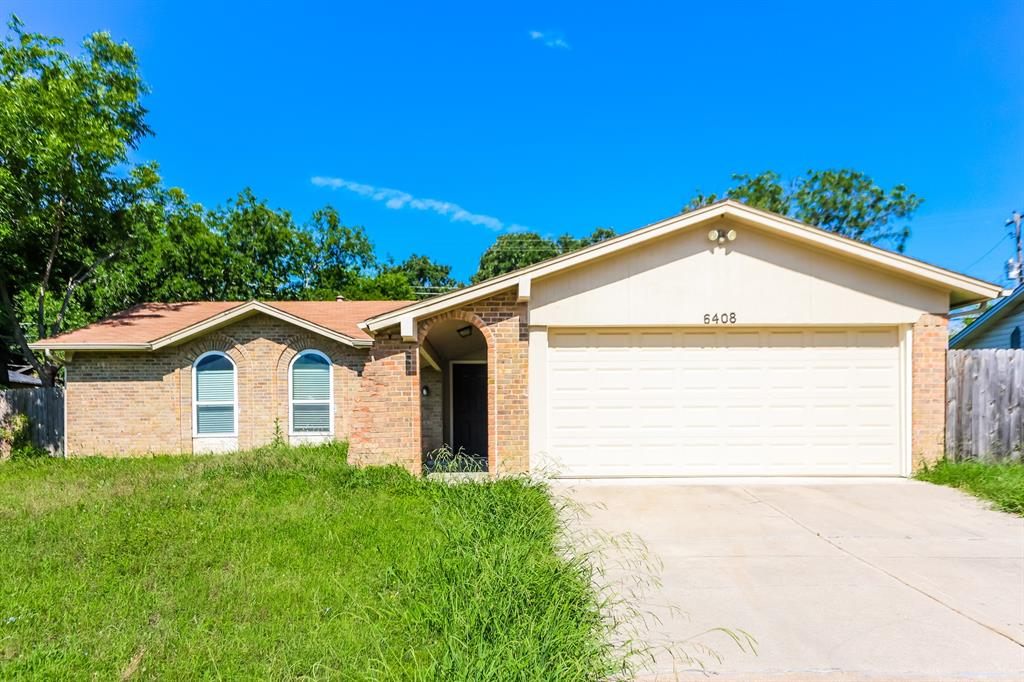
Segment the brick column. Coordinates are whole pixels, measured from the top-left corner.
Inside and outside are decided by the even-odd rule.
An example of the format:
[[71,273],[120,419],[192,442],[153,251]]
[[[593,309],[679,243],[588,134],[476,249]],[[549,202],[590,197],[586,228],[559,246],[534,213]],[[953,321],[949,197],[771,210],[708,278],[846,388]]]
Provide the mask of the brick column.
[[367,465],[400,464],[416,474],[421,473],[420,405],[417,348],[415,343],[402,341],[399,335],[378,335],[369,353],[369,361],[365,364],[358,397],[353,410],[348,459],[354,464]]
[[944,456],[946,368],[946,353],[948,345],[948,320],[946,316],[929,314],[923,314],[913,326],[912,357],[912,468],[917,471],[925,463],[932,464]]

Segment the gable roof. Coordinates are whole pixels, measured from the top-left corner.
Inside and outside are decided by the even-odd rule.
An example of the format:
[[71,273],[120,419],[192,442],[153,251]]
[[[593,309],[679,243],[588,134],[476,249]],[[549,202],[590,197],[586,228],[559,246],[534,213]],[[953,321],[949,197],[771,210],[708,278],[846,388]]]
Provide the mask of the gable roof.
[[990,299],[1000,295],[1002,287],[809,225],[732,200],[726,199],[649,225],[571,253],[562,255],[482,282],[477,284],[369,318],[359,326],[372,333],[398,324],[403,337],[412,338],[415,320],[513,288],[517,289],[519,301],[529,300],[532,280],[559,272],[681,230],[690,229],[713,220],[727,218],[820,248],[949,291],[951,304],[958,305]]
[[951,338],[949,344],[950,348],[962,348],[973,338],[993,325],[1015,309],[1017,303],[1024,302],[1024,285],[1020,285],[1008,296],[1000,300],[989,308],[981,315]]
[[409,305],[409,301],[308,301],[238,302],[221,302],[143,303],[99,321],[83,328],[30,344],[32,349],[71,350],[155,350],[187,340],[253,314],[262,313],[354,347],[369,347],[373,340],[357,325],[365,318]]

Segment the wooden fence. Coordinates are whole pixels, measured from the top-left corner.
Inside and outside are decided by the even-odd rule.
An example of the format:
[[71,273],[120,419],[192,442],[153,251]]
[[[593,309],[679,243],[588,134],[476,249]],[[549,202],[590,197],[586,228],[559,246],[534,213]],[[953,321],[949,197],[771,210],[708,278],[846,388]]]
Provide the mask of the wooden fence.
[[46,449],[55,454],[63,453],[64,429],[64,404],[63,391],[59,388],[38,387],[40,388],[20,388],[0,391],[0,418],[11,412],[27,415],[30,424],[32,441],[37,446]]
[[949,457],[959,459],[995,459],[1020,458],[1024,447],[1024,350],[1020,349],[949,350],[947,358],[946,425],[946,452]]

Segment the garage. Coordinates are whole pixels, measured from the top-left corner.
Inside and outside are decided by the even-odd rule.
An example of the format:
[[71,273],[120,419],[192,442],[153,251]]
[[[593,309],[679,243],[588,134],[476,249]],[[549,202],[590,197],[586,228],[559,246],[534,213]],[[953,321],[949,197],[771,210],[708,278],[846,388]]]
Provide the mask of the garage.
[[[532,472],[546,477],[624,479],[671,477],[901,477],[944,456],[946,357],[949,310],[994,299],[1001,287],[727,199],[647,225],[634,231],[368,320],[365,328],[388,342],[418,344],[421,435],[442,433],[435,380],[445,350],[431,336],[446,328],[486,348],[487,396],[460,417],[475,419],[481,435],[486,424],[488,469],[493,474]],[[380,366],[402,377],[410,376],[413,366],[409,361]]]
[[550,460],[559,475],[571,477],[630,476],[901,475],[902,449],[901,355],[898,330],[894,327],[857,328],[677,329],[549,329],[547,365],[548,445]]

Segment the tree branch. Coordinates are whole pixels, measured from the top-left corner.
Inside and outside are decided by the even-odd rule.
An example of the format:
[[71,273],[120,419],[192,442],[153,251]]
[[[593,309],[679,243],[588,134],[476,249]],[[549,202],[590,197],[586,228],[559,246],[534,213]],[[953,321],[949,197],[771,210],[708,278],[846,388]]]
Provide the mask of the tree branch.
[[120,252],[115,250],[102,257],[93,263],[84,273],[78,274],[74,277],[69,279],[68,283],[59,312],[50,330],[50,336],[57,334],[61,329],[65,315],[74,291],[77,287],[88,279],[101,265],[115,257]]
[[[46,381],[46,375],[41,364],[36,356],[29,347],[23,331],[21,328],[15,311],[5,282],[0,279],[0,306],[3,310],[10,323],[12,332],[17,343],[20,348],[25,359],[30,362],[42,381]],[[6,368],[0,368],[0,370],[6,371]]]
[[53,265],[56,255],[62,230],[62,213],[63,199],[58,203],[53,240],[51,246],[50,251],[48,255],[43,277],[40,283],[37,305],[37,317],[36,324],[39,338],[45,338],[46,334],[45,323],[45,298]]

